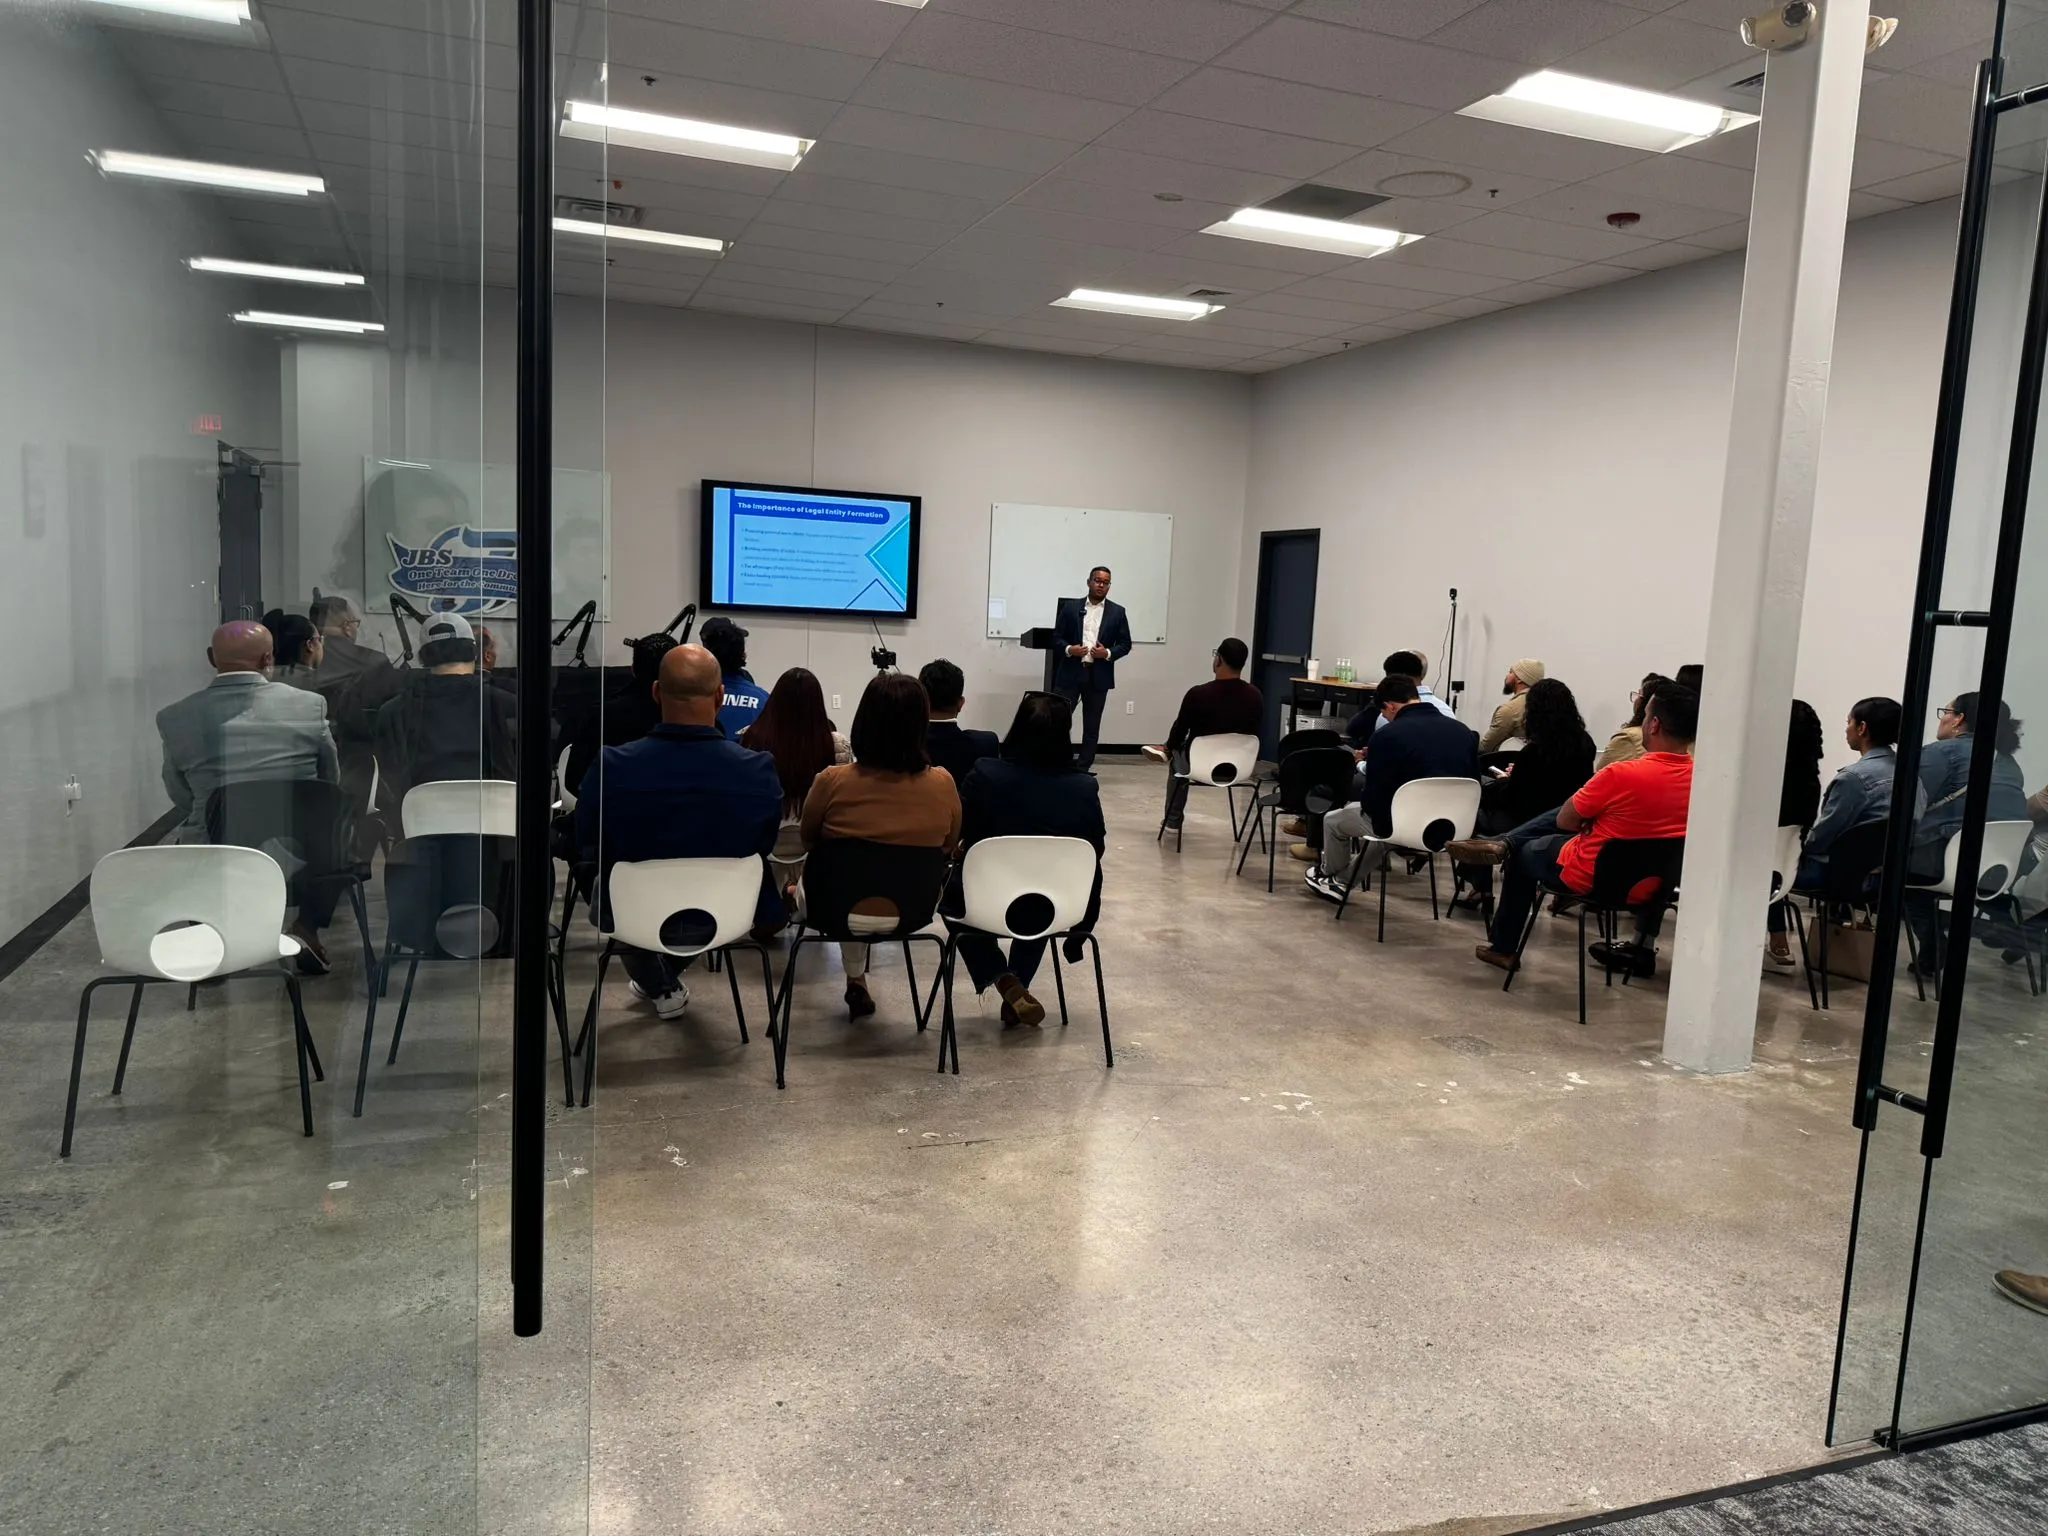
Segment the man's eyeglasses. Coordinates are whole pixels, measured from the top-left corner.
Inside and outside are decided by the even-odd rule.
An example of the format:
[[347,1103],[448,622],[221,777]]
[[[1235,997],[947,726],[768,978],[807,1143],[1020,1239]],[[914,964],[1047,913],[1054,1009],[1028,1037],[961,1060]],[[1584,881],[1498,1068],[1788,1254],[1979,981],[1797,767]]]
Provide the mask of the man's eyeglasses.
[[1935,711],[1936,718],[1948,718],[1957,716],[1960,712],[1949,706],[1938,706]]

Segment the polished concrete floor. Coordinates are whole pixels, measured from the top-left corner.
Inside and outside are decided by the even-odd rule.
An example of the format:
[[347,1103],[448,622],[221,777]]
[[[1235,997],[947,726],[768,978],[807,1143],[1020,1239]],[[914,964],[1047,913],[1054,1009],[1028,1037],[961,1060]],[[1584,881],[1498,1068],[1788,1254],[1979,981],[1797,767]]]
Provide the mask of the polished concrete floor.
[[[0,988],[17,1068],[0,1086],[0,1293],[4,1293],[0,1528],[484,1532],[763,1532],[1497,1532],[1751,1477],[1820,1459],[1857,1143],[1847,1119],[1862,992],[1845,984],[1825,1016],[1785,977],[1764,978],[1756,1071],[1700,1080],[1658,1062],[1663,983],[1594,991],[1590,1026],[1576,1024],[1570,921],[1547,919],[1514,993],[1470,959],[1476,923],[1430,920],[1425,883],[1397,876],[1384,947],[1361,911],[1336,924],[1282,860],[1281,889],[1230,872],[1220,800],[1191,814],[1184,850],[1153,843],[1159,770],[1119,760],[1101,775],[1112,829],[1102,930],[1118,1065],[1105,1072],[1091,986],[1070,970],[1073,1026],[1007,1032],[962,989],[961,1076],[935,1073],[937,1035],[916,1033],[900,956],[877,960],[878,1016],[845,1023],[835,954],[805,951],[786,1091],[776,1091],[756,969],[742,1047],[723,979],[701,976],[686,1020],[668,1025],[609,985],[594,1110],[554,1112],[549,1330],[515,1343],[504,1326],[504,965],[426,967],[397,1066],[375,1068],[365,1118],[349,1120],[363,988],[344,939],[336,975],[307,988],[328,1076],[304,1141],[274,987],[150,999],[124,1099],[107,1097],[121,1004],[95,1030],[75,1159],[54,1159],[76,989],[91,970],[90,927],[78,924]],[[572,958],[572,1007],[588,994],[595,944],[583,930]]]

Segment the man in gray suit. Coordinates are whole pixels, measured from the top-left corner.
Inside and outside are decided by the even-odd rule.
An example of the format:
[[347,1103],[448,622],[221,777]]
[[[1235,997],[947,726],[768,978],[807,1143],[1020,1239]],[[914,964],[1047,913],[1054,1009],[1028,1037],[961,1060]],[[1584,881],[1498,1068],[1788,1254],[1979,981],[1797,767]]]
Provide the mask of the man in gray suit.
[[[206,842],[205,812],[208,799],[223,783],[286,779],[338,780],[338,755],[327,725],[327,705],[320,695],[271,680],[267,674],[273,662],[273,638],[262,624],[238,620],[215,630],[207,655],[217,674],[208,687],[161,710],[156,719],[163,746],[163,781],[173,806],[185,814],[175,841],[194,844]],[[321,915],[302,911],[292,930],[324,971],[325,959],[317,938]]]

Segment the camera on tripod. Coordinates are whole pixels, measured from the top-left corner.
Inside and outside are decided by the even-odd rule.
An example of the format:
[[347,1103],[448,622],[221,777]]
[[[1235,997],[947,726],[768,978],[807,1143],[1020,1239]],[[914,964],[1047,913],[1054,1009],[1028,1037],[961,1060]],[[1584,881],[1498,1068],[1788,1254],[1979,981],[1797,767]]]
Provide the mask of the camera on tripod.
[[878,671],[886,672],[897,667],[899,659],[894,651],[879,645],[871,649],[871,661]]

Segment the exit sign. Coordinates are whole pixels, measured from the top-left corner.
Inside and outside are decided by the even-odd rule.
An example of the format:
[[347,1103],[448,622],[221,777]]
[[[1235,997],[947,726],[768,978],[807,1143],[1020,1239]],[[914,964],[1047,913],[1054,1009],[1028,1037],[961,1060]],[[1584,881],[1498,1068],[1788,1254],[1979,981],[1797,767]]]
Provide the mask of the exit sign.
[[223,419],[220,414],[206,413],[195,417],[191,426],[191,432],[195,435],[209,435],[219,433],[223,428]]

